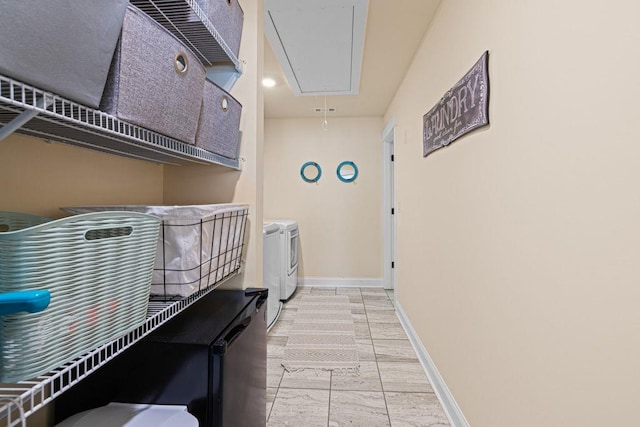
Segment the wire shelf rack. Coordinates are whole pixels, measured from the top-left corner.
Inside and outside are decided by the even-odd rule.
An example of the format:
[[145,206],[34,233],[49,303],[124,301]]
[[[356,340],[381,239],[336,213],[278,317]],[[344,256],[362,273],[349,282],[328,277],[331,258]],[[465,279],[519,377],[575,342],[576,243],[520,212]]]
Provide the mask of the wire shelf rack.
[[[205,65],[210,66],[221,63],[233,63],[238,73],[242,72],[241,63],[204,13],[195,0],[131,0],[131,3],[138,7],[171,32],[194,52]],[[199,20],[189,19],[192,13],[197,16]]]
[[52,93],[46,92],[7,77],[0,75],[0,131],[0,139],[14,131],[31,136],[127,157],[174,165],[195,164],[216,164],[235,169],[239,168],[239,160],[226,158],[200,148],[126,122],[106,113],[73,102]]
[[95,349],[55,370],[33,380],[23,381],[13,384],[0,384],[0,425],[10,427],[21,426],[28,417],[52,401],[57,397],[144,337],[173,317],[238,273],[238,270],[231,272],[215,285],[183,299],[169,301],[152,299],[149,303],[147,318],[144,325],[122,337]]

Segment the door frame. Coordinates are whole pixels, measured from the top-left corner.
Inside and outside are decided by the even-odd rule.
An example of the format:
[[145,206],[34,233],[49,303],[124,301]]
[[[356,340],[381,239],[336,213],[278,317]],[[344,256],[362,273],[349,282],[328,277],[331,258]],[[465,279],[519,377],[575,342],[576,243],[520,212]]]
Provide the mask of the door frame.
[[383,182],[383,200],[382,207],[383,211],[382,215],[383,223],[383,285],[385,289],[394,289],[394,299],[395,301],[396,284],[396,268],[392,268],[392,262],[395,263],[396,253],[396,226],[395,215],[392,215],[392,209],[395,209],[395,195],[396,191],[395,180],[395,162],[391,160],[394,155],[394,148],[396,137],[396,130],[395,117],[391,117],[384,129],[382,135]]

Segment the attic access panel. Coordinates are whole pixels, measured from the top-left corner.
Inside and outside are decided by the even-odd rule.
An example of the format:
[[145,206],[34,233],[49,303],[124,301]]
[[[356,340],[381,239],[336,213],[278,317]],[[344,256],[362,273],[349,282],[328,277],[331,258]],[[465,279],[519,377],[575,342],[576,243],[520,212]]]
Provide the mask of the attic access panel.
[[294,95],[358,95],[364,45],[368,0],[265,0],[265,33],[283,69]]

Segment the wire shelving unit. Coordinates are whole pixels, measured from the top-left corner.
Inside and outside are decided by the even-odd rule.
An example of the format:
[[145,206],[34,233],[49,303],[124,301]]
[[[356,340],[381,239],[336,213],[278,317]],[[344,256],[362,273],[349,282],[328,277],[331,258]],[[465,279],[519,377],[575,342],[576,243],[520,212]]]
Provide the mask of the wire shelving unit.
[[[121,156],[174,165],[196,164],[219,165],[238,170],[240,161],[223,157],[194,146],[121,120],[116,117],[82,105],[0,74],[0,141],[14,132]],[[26,419],[77,383],[205,295],[238,274],[238,270],[230,273],[213,286],[182,299],[168,301],[150,300],[146,321],[141,327],[115,340],[97,348],[53,371],[31,380],[10,384],[0,384],[0,426],[14,427],[25,425]],[[238,75],[242,73],[242,65],[194,0],[132,0],[133,3],[174,34],[194,52],[205,66],[232,64]],[[195,14],[200,20],[187,19],[190,13]]]
[[[238,170],[240,161],[223,157],[200,148],[118,119],[114,116],[79,104],[49,92],[44,91],[11,78],[0,75],[0,141],[12,133],[17,132],[46,140],[59,142],[117,155],[171,165],[198,164],[215,164]],[[195,0],[131,0],[134,4],[174,34],[194,52],[205,66],[232,64],[238,76],[243,72],[241,63],[219,34]]]
[[55,141],[117,155],[173,165],[196,164],[217,164],[238,170],[238,160],[225,158],[200,148],[121,120],[114,116],[73,102],[52,93],[46,92],[13,79],[0,75],[0,133],[0,141],[14,131],[43,139]]
[[[120,337],[94,349],[54,370],[36,378],[9,384],[0,384],[0,426],[13,427],[25,425],[27,418],[73,386],[191,305],[238,274],[241,269],[241,262],[244,252],[244,242],[248,213],[247,209],[240,213],[215,215],[214,219],[200,220],[201,228],[204,221],[212,221],[219,222],[220,226],[217,236],[213,233],[209,237],[213,249],[214,241],[218,241],[220,252],[208,254],[209,258],[200,258],[199,277],[204,279],[209,286],[186,297],[175,296],[171,294],[153,295],[149,300],[146,319],[143,325]],[[225,232],[223,228],[227,230],[227,246],[221,246],[221,239]],[[163,229],[172,225],[163,224]],[[157,285],[166,281],[166,277]],[[216,230],[215,223],[211,227]]]
[[115,340],[93,350],[55,370],[31,380],[23,381],[13,384],[0,384],[0,425],[10,427],[21,426],[27,418],[96,370],[120,354],[128,348],[192,304],[236,275],[239,271],[234,271],[214,286],[196,293],[184,299],[166,301],[152,299],[149,303],[147,318],[144,324],[135,330]]
[[146,13],[172,33],[190,48],[200,59],[205,66],[211,66],[222,63],[232,63],[238,73],[242,72],[241,63],[204,13],[195,0],[131,0],[132,3]]

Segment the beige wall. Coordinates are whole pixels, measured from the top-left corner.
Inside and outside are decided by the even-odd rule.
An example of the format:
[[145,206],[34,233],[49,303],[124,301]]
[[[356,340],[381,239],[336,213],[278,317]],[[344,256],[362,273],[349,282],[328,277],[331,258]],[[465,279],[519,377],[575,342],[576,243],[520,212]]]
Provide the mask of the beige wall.
[[[267,119],[265,125],[265,151],[264,208],[265,218],[291,218],[298,221],[300,230],[299,277],[330,278],[382,278],[382,229],[381,210],[382,182],[381,137],[383,122],[381,118],[329,118],[328,131],[321,128],[321,119]],[[346,160],[354,161],[360,170],[355,183],[346,184],[339,181],[336,175],[337,165]],[[314,161],[321,165],[322,171],[321,179],[315,184],[305,183],[300,176],[300,168],[306,161]]]
[[0,142],[0,180],[2,187],[0,194],[0,210],[28,213],[56,218],[66,215],[58,209],[63,206],[94,204],[161,204],[163,196],[163,166],[147,162],[109,155],[56,143],[46,143],[40,139],[14,134]]
[[[640,128],[638,122],[640,51],[639,2],[524,1],[520,2],[444,0],[386,117],[397,120],[398,292],[400,302],[471,425],[475,427],[637,425],[640,342],[640,268],[640,200],[637,187],[640,180]],[[488,48],[490,52],[491,125],[423,159],[421,118]]]
[[243,74],[230,93],[244,106],[240,128],[242,132],[240,172],[217,166],[184,166],[180,167],[166,166],[164,177],[164,201],[168,204],[231,203],[244,203],[250,205],[249,218],[246,231],[245,248],[245,260],[242,274],[232,279],[225,287],[230,288],[243,288],[262,285],[262,207],[264,119],[262,77],[264,47],[263,24],[263,0],[240,0],[244,13],[244,23],[239,58],[245,62]]

